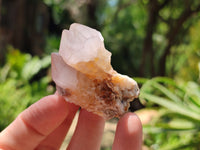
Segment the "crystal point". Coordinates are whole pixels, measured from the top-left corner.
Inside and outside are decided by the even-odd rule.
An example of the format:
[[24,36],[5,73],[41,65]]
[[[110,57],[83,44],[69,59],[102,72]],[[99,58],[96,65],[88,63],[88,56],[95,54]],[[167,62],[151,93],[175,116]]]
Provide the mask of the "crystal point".
[[64,30],[62,34],[60,46],[59,53],[52,53],[52,77],[57,86],[58,93],[62,95],[66,100],[75,104],[87,110],[103,117],[106,119],[110,119],[114,117],[120,117],[128,110],[130,101],[139,96],[139,89],[137,83],[132,79],[127,76],[120,74],[113,70],[111,64],[111,53],[105,49],[103,41],[104,40],[100,32],[96,30],[80,24],[75,23],[71,25],[69,30]]

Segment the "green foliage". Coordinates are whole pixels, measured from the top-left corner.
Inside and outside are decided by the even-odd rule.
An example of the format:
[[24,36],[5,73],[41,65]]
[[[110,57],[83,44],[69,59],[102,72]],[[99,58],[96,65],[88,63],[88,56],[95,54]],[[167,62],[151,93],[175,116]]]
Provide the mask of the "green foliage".
[[141,93],[140,98],[148,107],[154,107],[155,109],[155,104],[161,107],[156,107],[158,110],[160,115],[158,119],[151,121],[150,125],[144,126],[144,130],[146,134],[145,139],[145,144],[153,149],[163,149],[161,150],[170,149],[196,149],[199,147],[200,139],[200,115],[199,117],[200,111],[200,87],[197,83],[193,82],[175,82],[173,79],[157,77],[146,81],[143,85],[141,89]]
[[138,74],[138,66],[140,65],[140,61],[143,39],[145,34],[144,30],[146,21],[145,19],[147,16],[146,11],[143,6],[139,1],[119,1],[109,1],[103,8],[98,11],[98,16],[101,20],[100,21],[103,27],[102,27],[101,31],[105,39],[106,48],[112,52],[112,64],[115,69],[122,73],[125,73],[131,75]]
[[[198,70],[197,69],[198,57],[195,58],[196,52],[192,51],[187,45],[191,43],[200,43],[200,42],[193,42],[195,37],[198,39],[198,25],[196,25],[195,31],[188,34],[189,29],[196,24],[200,17],[198,7],[200,3],[191,1],[183,2],[181,0],[173,1],[155,0],[157,1],[143,0],[134,1],[124,0],[118,0],[84,1],[76,1],[70,0],[66,1],[62,0],[42,0],[48,6],[53,23],[50,29],[51,32],[47,38],[47,45],[45,50],[48,54],[56,49],[58,49],[61,30],[69,27],[70,24],[74,22],[78,22],[100,30],[104,37],[106,48],[112,52],[112,65],[118,72],[132,76],[136,76],[151,77],[157,75],[165,75],[173,78],[175,76],[197,81]],[[155,12],[150,12],[151,5],[155,7]],[[167,56],[167,60],[163,64],[162,62]],[[151,19],[155,24],[149,24]],[[180,20],[180,16],[187,17]],[[190,14],[193,10],[195,13]],[[149,43],[144,43],[149,40]],[[184,16],[183,13],[187,13]],[[176,27],[178,23],[179,27]],[[191,60],[188,59],[190,56]],[[155,15],[154,17],[150,15]]]
[[197,82],[199,79],[199,75],[200,71],[199,67],[200,57],[200,30],[199,25],[200,27],[200,21],[190,28],[189,41],[190,42],[184,43],[178,46],[174,46],[171,51],[171,55],[168,58],[167,63],[166,61],[167,67],[167,71],[168,75],[176,78],[180,78],[186,80],[191,80]]
[[37,56],[33,57],[31,55],[22,53],[18,50],[8,47],[8,51],[6,64],[0,69],[0,92],[1,90],[0,99],[0,131],[6,127],[18,114],[30,105],[39,99],[44,96],[52,93],[54,89],[49,85],[50,77],[48,76],[33,80],[34,77],[43,69],[49,68],[50,62],[50,56],[43,57],[45,58],[39,59]]
[[102,147],[101,146],[101,150],[111,150],[113,148],[109,147],[110,148],[106,147],[107,148]]
[[60,42],[60,37],[61,39],[60,35],[59,37],[55,35],[49,35],[46,39],[46,40],[45,54],[51,55],[50,54],[53,52],[57,52],[59,48]]
[[51,8],[52,14],[53,19],[55,24],[60,25],[64,23],[62,22],[66,22],[66,19],[70,19],[69,18],[68,14],[69,15],[65,10],[66,5],[66,1],[64,0],[43,0],[46,5],[50,7],[48,8]]

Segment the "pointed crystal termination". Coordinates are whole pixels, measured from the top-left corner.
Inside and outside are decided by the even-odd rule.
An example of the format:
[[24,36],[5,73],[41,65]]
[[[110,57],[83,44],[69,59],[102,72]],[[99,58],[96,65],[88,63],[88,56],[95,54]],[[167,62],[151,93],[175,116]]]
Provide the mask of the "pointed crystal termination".
[[139,89],[137,83],[132,79],[127,76],[118,73],[114,71],[110,63],[111,59],[111,53],[105,49],[104,44],[104,40],[100,32],[96,30],[80,24],[75,23],[71,25],[69,30],[64,30],[62,34],[60,46],[59,53],[51,53],[52,61],[52,78],[56,84],[58,93],[64,97],[66,101],[68,101],[80,106],[80,107],[103,117],[107,120],[116,117],[121,117],[125,113],[126,113],[129,107],[129,103],[135,98],[139,96]]

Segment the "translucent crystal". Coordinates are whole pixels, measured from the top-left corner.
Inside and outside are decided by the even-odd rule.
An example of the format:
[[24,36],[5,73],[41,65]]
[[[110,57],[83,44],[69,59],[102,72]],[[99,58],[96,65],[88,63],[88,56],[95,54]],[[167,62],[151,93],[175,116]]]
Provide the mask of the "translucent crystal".
[[100,32],[96,30],[83,25],[77,24],[76,23],[71,25],[69,30],[64,30],[62,34],[60,46],[59,53],[52,53],[52,77],[57,86],[58,92],[68,101],[74,103],[79,106],[103,117],[106,119],[109,119],[115,117],[119,117],[125,113],[128,109],[130,101],[139,96],[139,89],[136,82],[132,79],[127,76],[118,73],[114,71],[110,63],[111,59],[111,53],[105,49],[102,36]]

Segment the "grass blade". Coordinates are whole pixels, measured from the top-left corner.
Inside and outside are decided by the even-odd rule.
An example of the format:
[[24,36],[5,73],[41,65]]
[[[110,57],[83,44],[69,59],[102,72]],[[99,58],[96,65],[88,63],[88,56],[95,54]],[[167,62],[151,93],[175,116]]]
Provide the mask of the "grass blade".
[[160,97],[150,94],[149,94],[142,92],[140,96],[140,98],[146,99],[150,101],[158,104],[172,111],[182,115],[190,118],[199,122],[200,122],[200,115],[187,108],[186,106],[178,104],[167,99]]
[[182,101],[179,97],[174,94],[169,90],[163,86],[153,81],[152,84],[155,88],[159,90],[165,95],[172,100],[178,103],[182,103]]

